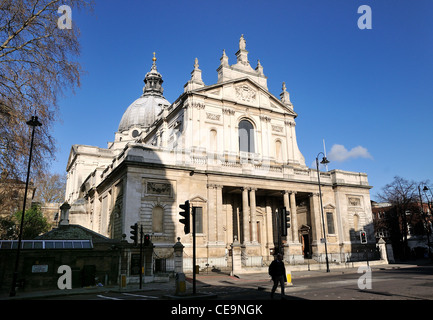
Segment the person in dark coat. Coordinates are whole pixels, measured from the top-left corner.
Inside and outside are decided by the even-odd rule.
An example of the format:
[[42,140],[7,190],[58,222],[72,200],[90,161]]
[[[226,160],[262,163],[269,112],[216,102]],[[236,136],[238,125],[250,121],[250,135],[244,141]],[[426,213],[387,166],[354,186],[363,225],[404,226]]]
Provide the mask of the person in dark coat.
[[282,259],[283,258],[281,254],[277,254],[277,256],[275,260],[270,264],[269,269],[269,274],[273,280],[274,284],[271,291],[271,300],[273,297],[275,292],[277,287],[279,283],[281,287],[281,293],[283,297],[284,295],[284,284],[286,281],[286,271],[284,263]]

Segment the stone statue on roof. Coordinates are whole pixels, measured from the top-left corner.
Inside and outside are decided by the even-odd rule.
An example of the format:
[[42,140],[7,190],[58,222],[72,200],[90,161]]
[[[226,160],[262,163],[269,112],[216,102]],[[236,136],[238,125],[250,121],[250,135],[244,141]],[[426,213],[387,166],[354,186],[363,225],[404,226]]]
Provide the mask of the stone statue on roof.
[[243,36],[243,34],[242,34],[240,39],[239,42],[239,49],[246,49],[246,42]]

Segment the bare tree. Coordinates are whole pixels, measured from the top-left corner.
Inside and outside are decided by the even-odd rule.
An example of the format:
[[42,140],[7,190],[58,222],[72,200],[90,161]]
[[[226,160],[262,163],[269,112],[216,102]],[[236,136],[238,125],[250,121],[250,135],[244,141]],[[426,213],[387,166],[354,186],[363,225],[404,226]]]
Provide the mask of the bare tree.
[[382,189],[382,193],[378,195],[381,200],[390,203],[394,210],[390,212],[395,214],[394,218],[397,225],[399,225],[402,244],[403,256],[407,256],[407,249],[408,223],[410,223],[413,216],[412,214],[414,206],[417,206],[418,201],[417,192],[418,183],[414,181],[410,181],[398,176],[395,176],[393,182],[388,184]]
[[35,138],[32,160],[32,170],[33,176],[45,170],[49,159],[53,159],[56,150],[55,141],[51,134],[54,122],[58,120],[58,98],[63,95],[66,88],[74,93],[74,88],[80,87],[80,77],[83,72],[79,64],[75,59],[79,56],[80,48],[78,40],[79,32],[78,27],[73,23],[71,29],[62,29],[58,27],[58,21],[62,14],[58,12],[60,5],[67,5],[73,10],[85,8],[91,9],[92,4],[84,0],[0,0],[0,172],[10,179],[22,179],[27,170],[28,155],[30,142],[30,129],[26,122],[34,115],[38,116],[42,126],[37,128]]
[[66,176],[59,174],[44,173],[34,181],[34,186],[36,187],[34,201],[41,203],[60,203],[64,201],[65,196],[66,180]]

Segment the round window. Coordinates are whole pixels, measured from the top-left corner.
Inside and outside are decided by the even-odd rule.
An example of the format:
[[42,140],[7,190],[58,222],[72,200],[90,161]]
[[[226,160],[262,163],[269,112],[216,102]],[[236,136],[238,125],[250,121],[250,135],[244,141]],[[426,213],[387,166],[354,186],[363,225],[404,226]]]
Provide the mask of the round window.
[[133,130],[132,133],[132,137],[134,138],[138,136],[140,132],[137,130]]

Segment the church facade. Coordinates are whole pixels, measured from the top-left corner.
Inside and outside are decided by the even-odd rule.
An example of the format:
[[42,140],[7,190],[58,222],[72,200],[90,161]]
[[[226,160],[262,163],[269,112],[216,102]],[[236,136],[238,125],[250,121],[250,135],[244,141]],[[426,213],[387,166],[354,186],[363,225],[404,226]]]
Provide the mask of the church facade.
[[[174,102],[168,102],[163,95],[162,76],[157,70],[155,55],[151,69],[144,79],[143,94],[127,108],[121,120],[113,142],[106,148],[78,145],[72,146],[67,166],[66,200],[71,206],[69,220],[114,239],[129,238],[131,225],[138,223],[146,234],[150,234],[155,247],[155,260],[166,263],[172,260],[174,243],[180,238],[184,247],[184,270],[192,270],[192,234],[185,235],[178,206],[188,200],[196,209],[197,264],[220,268],[230,268],[232,243],[240,243],[244,267],[267,266],[277,249],[284,253],[284,259],[289,263],[301,263],[309,257],[324,262],[325,248],[332,261],[345,262],[360,248],[359,231],[366,231],[370,242],[374,242],[368,178],[366,174],[339,170],[321,172],[307,167],[296,138],[296,113],[284,83],[279,98],[268,91],[267,80],[259,61],[255,69],[249,64],[245,40],[242,35],[236,55],[236,63],[230,65],[225,51],[220,60],[217,83],[208,85],[203,82],[197,59],[189,81],[184,85],[184,90]],[[281,232],[277,210],[283,207],[290,212],[291,224],[286,236],[280,237]],[[322,197],[319,197],[318,173],[320,177]]]

